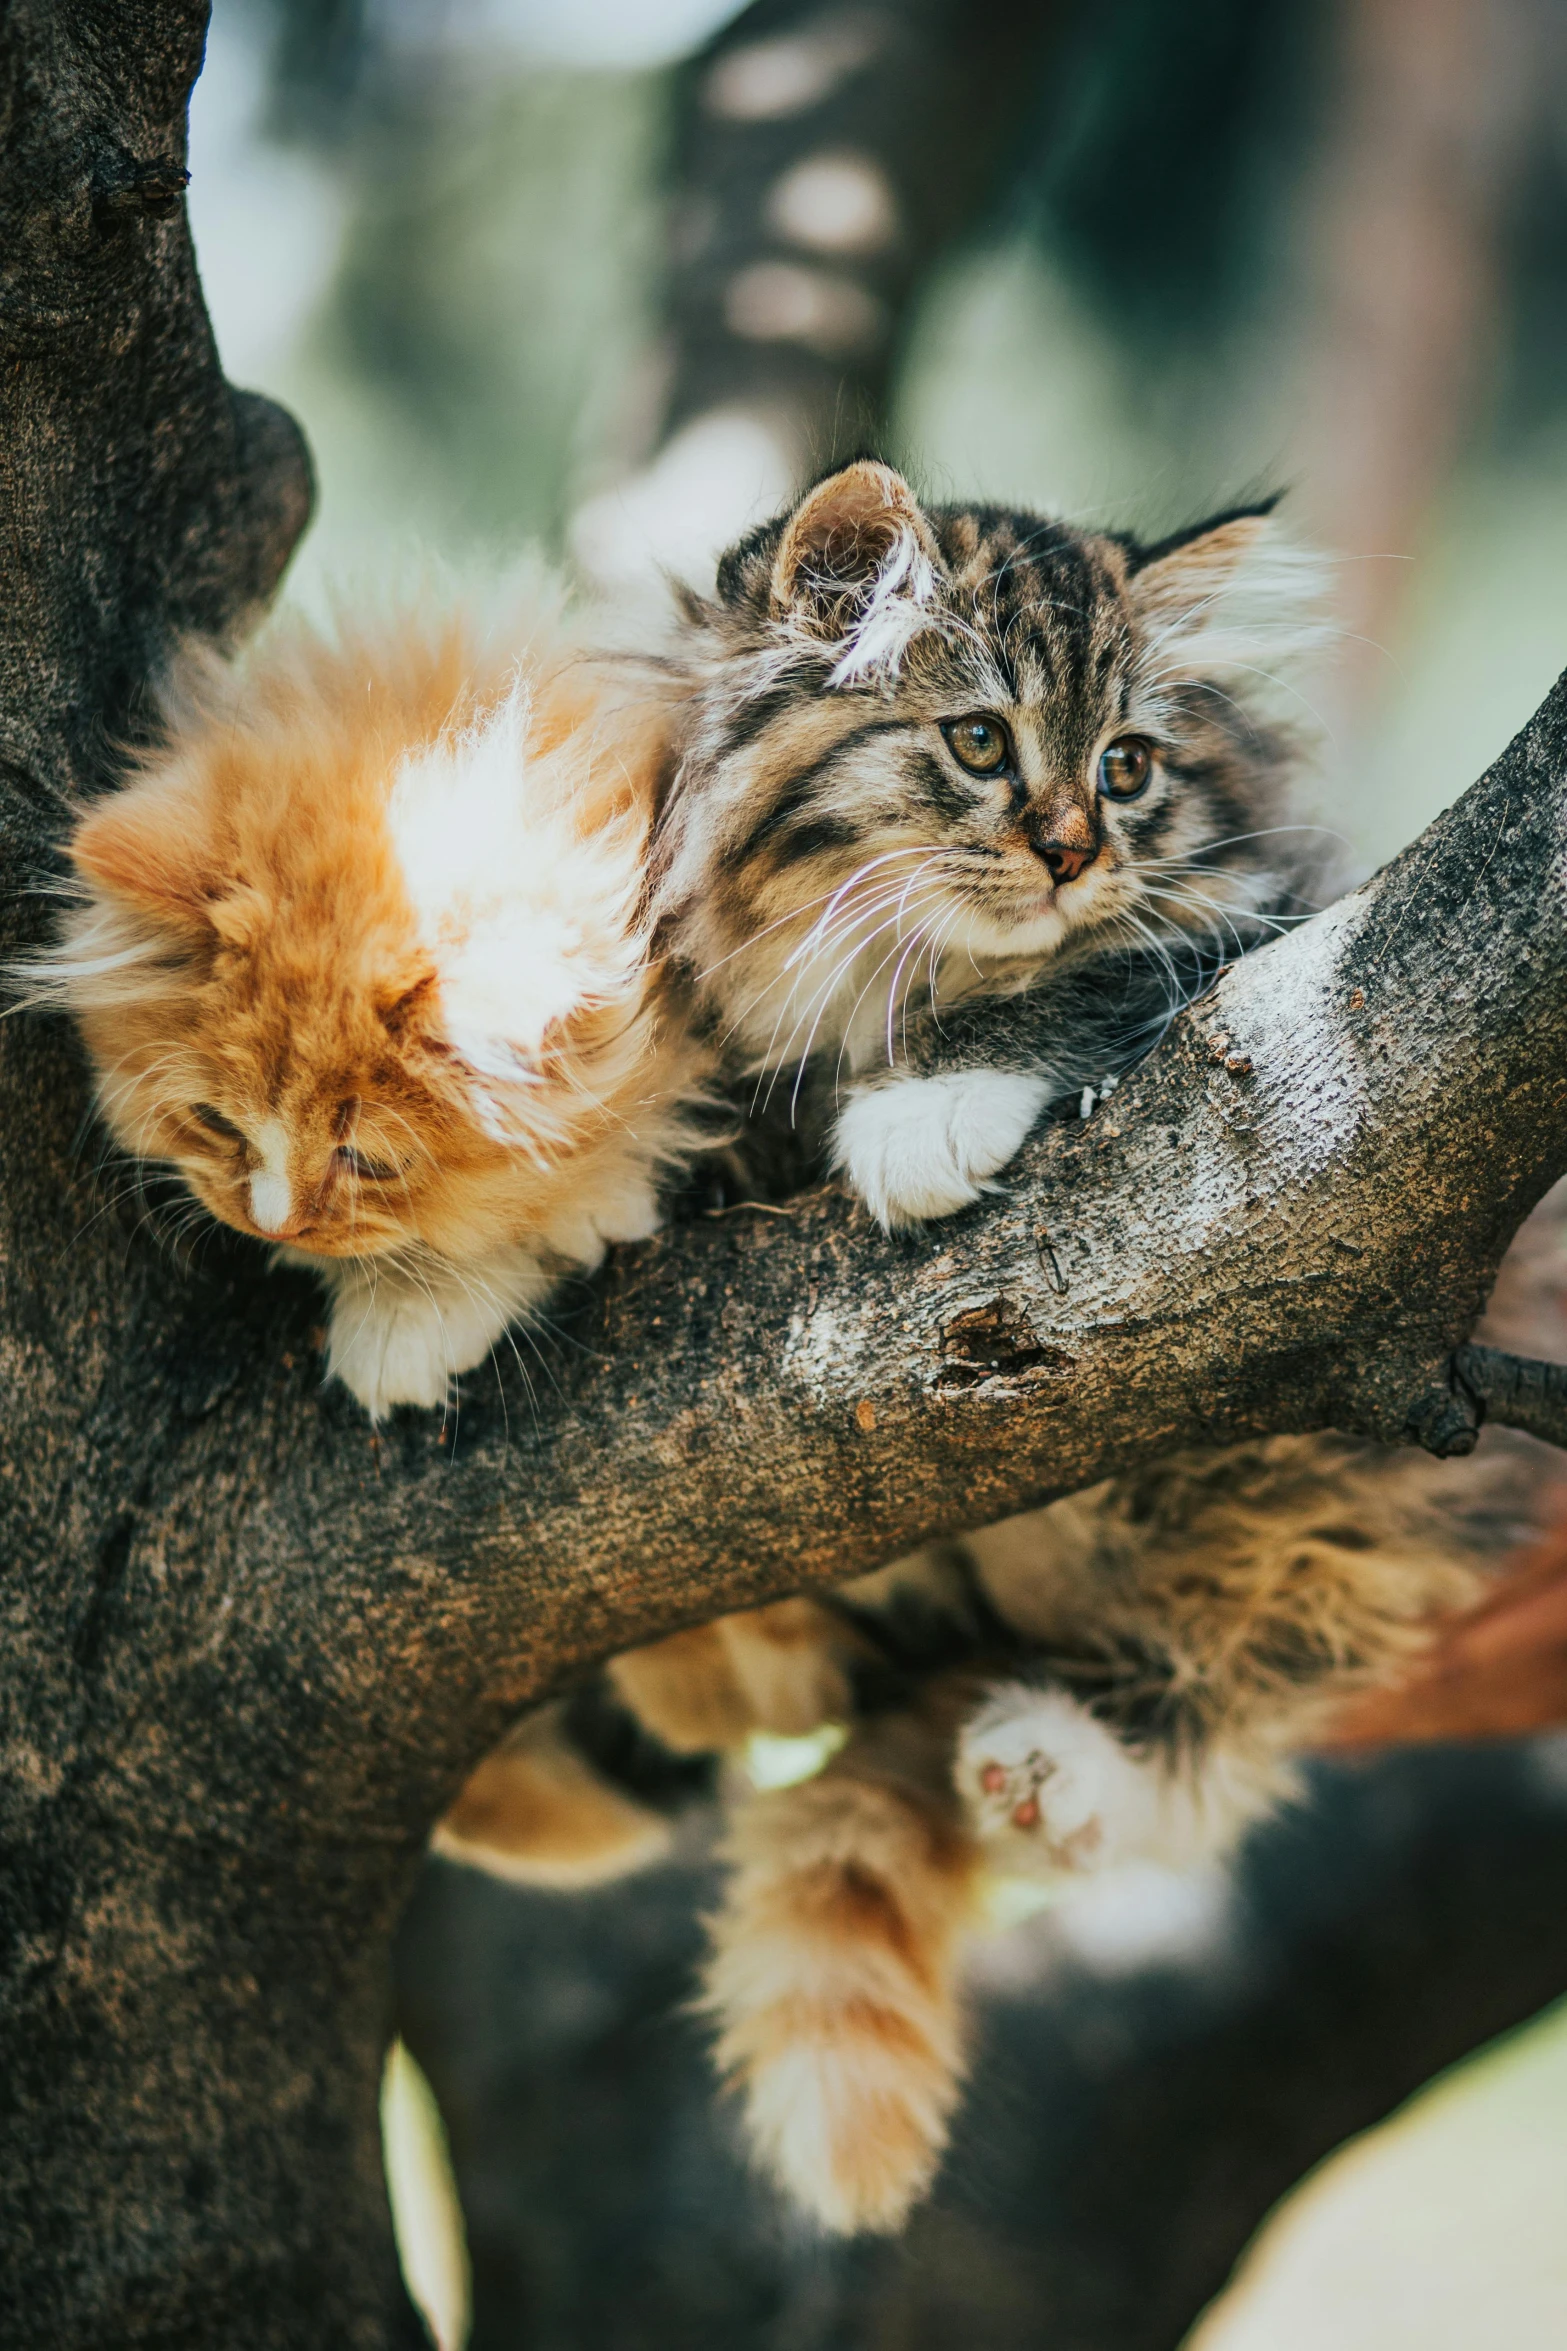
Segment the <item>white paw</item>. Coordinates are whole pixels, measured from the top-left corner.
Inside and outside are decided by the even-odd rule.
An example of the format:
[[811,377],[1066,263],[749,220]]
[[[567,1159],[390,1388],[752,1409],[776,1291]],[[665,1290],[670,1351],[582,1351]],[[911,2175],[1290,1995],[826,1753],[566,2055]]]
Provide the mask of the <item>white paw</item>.
[[606,1242],[619,1244],[646,1240],[657,1230],[661,1220],[659,1198],[653,1182],[645,1176],[628,1174],[618,1186],[594,1206],[594,1223]]
[[391,1291],[343,1295],[335,1302],[329,1325],[328,1370],[348,1387],[373,1418],[379,1420],[396,1404],[440,1405],[446,1401],[453,1368],[441,1319],[428,1301]]
[[602,1260],[607,1245],[643,1241],[659,1228],[660,1208],[655,1186],[644,1172],[627,1170],[613,1183],[604,1183],[583,1200],[560,1212],[541,1236],[550,1250],[593,1271]]
[[446,1404],[452,1377],[484,1361],[524,1300],[514,1295],[515,1285],[498,1284],[475,1268],[471,1284],[460,1289],[441,1281],[416,1290],[388,1277],[373,1286],[364,1279],[337,1287],[329,1320],[328,1371],[343,1381],[377,1421],[399,1403],[431,1407]]
[[1138,1759],[1067,1693],[1011,1684],[995,1691],[961,1733],[955,1767],[956,1783],[978,1833],[999,1866],[1083,1873],[1111,1867],[1157,1842],[1162,1801],[1157,1768]]
[[839,1117],[833,1161],[886,1230],[953,1213],[978,1197],[990,1176],[1016,1154],[1051,1093],[1046,1080],[1017,1073],[975,1069],[926,1078],[903,1077],[860,1093]]

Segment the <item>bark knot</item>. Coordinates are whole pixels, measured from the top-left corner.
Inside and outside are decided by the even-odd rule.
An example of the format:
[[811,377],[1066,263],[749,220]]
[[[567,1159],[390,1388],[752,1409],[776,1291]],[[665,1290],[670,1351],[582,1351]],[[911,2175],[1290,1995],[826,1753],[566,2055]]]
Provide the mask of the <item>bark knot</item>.
[[944,1398],[976,1393],[1015,1394],[1054,1384],[1076,1371],[1075,1358],[1063,1348],[1040,1341],[1026,1311],[1001,1295],[957,1313],[941,1330],[941,1362],[930,1383],[931,1393]]
[[172,219],[179,213],[190,177],[189,171],[172,158],[145,160],[117,155],[101,167],[93,180],[92,197],[94,213],[103,223],[138,214],[158,220]]

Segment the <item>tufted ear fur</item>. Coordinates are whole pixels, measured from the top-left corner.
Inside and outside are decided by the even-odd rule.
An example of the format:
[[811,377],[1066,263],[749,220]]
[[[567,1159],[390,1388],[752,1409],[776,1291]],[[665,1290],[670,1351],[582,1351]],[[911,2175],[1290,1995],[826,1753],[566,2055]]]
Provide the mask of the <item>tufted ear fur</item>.
[[895,670],[907,641],[922,626],[942,562],[934,535],[910,487],[894,469],[874,460],[857,460],[813,488],[790,518],[778,546],[771,581],[772,613],[843,649],[830,683],[838,685],[858,684],[879,671]]
[[218,886],[217,863],[200,794],[175,779],[105,796],[81,824],[71,844],[71,858],[82,877],[113,897],[182,927],[207,928]]
[[1132,551],[1127,596],[1164,675],[1214,675],[1229,671],[1267,670],[1280,661],[1315,649],[1324,635],[1319,609],[1326,571],[1319,557],[1295,545],[1277,525],[1271,500],[1255,508],[1224,514],[1151,548]]
[[774,610],[864,598],[890,556],[909,538],[933,561],[936,547],[910,486],[892,467],[873,460],[856,460],[814,487],[791,516],[775,557],[772,588]]

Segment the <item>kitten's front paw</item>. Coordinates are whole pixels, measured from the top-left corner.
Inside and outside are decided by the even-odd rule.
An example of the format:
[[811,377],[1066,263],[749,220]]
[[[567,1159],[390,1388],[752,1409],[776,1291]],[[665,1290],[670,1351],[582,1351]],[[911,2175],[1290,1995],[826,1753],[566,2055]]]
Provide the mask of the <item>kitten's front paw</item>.
[[337,1297],[329,1324],[328,1371],[343,1381],[376,1421],[400,1403],[432,1407],[446,1404],[452,1376],[483,1361],[509,1318],[487,1303],[460,1296],[434,1297],[389,1286],[367,1293],[361,1290]]
[[1097,1720],[1066,1693],[1018,1685],[997,1690],[961,1733],[955,1767],[957,1785],[980,1839],[1003,1867],[1069,1872],[1095,1871],[1148,1849],[1159,1806],[1151,1766],[1138,1760]]
[[447,1400],[452,1365],[441,1322],[429,1302],[400,1296],[389,1301],[361,1295],[337,1302],[329,1326],[328,1371],[343,1382],[376,1421],[384,1417],[396,1404],[407,1403],[433,1407]]
[[560,1212],[544,1232],[543,1238],[554,1252],[592,1271],[602,1262],[607,1246],[647,1240],[658,1228],[661,1220],[659,1199],[654,1184],[644,1171],[635,1170],[624,1173],[618,1182],[601,1184],[591,1195]]
[[1046,1081],[1019,1073],[974,1068],[927,1078],[902,1077],[862,1092],[838,1119],[833,1162],[887,1230],[951,1214],[978,1198],[988,1178],[1015,1155],[1050,1095]]

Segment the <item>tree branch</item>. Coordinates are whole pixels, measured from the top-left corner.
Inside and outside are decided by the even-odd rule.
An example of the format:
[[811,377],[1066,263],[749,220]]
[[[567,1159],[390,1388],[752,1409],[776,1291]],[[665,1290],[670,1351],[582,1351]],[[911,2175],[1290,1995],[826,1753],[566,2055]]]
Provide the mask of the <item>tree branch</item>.
[[1454,1355],[1454,1384],[1460,1394],[1472,1402],[1477,1420],[1489,1420],[1522,1431],[1558,1447],[1567,1448],[1567,1367],[1521,1358],[1489,1347],[1465,1344]]

